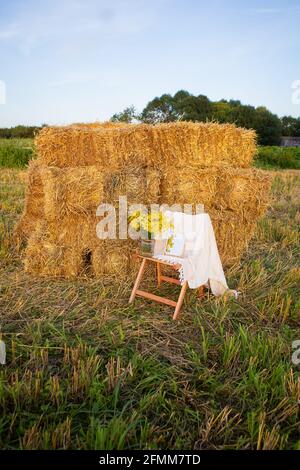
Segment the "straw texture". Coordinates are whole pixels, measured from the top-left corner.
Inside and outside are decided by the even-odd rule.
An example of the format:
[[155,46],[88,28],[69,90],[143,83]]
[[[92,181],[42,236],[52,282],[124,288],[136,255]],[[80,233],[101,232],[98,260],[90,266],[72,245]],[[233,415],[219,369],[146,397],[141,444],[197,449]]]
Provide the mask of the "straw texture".
[[44,218],[44,192],[43,183],[41,177],[41,171],[42,167],[35,161],[31,161],[27,173],[26,181],[27,185],[26,189],[24,211],[15,229],[15,236],[25,242],[34,229],[38,222]]
[[160,124],[153,126],[144,124],[112,125],[77,125],[61,127],[46,127],[37,135],[36,142],[39,158],[44,164],[62,167],[75,166],[99,165],[103,168],[116,169],[122,168],[130,162],[138,162],[145,165],[168,165],[177,166],[196,165],[211,167],[217,166],[248,167],[251,163],[256,151],[256,140],[254,131],[239,128],[232,124],[178,122],[176,123]]

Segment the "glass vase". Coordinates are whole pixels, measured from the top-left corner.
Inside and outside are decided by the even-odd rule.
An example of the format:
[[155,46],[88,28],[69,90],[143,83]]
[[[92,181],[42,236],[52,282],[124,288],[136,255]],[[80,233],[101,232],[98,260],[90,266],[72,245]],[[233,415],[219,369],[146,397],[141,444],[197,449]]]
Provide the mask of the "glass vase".
[[140,243],[141,255],[148,257],[152,257],[154,254],[154,240],[150,239],[141,238]]

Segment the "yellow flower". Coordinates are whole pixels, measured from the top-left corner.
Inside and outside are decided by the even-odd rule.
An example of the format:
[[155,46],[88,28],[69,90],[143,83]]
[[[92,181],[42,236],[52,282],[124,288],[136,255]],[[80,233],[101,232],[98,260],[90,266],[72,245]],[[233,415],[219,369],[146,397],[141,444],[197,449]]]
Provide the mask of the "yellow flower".
[[142,231],[147,232],[148,236],[153,237],[164,232],[174,228],[172,221],[161,212],[150,212],[149,214],[141,213],[141,211],[137,211],[129,216],[128,220],[130,225],[133,229]]

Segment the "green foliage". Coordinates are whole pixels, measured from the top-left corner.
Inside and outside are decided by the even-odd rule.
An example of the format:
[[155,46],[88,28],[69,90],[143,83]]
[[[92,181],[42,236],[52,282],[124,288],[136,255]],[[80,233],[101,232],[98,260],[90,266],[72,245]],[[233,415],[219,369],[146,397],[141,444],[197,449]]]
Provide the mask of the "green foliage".
[[[282,130],[282,123],[278,116],[272,113],[264,107],[257,107],[246,105],[242,105],[240,101],[236,100],[221,100],[217,102],[210,101],[208,97],[201,95],[195,96],[184,90],[180,90],[173,96],[169,94],[165,94],[150,101],[139,116],[135,112],[134,117],[143,122],[153,124],[178,121],[181,120],[199,122],[204,122],[213,120],[223,123],[234,123],[239,126],[256,130],[258,137],[258,143],[261,145],[280,145]],[[132,122],[127,117],[129,108],[118,115],[114,115],[112,120],[123,120],[127,122]]]
[[154,124],[168,122],[172,122],[180,120],[184,117],[181,112],[176,106],[176,103],[173,97],[169,94],[165,94],[160,97],[156,97],[150,102],[148,104],[142,112],[140,118],[144,123]]
[[288,169],[286,168],[295,169],[300,169],[300,148],[294,147],[284,147],[268,146],[260,147],[258,154],[256,158],[256,166],[263,168],[279,168]]
[[33,156],[34,151],[33,147],[33,143],[32,139],[0,139],[0,167],[19,168],[25,167]]
[[255,111],[255,115],[253,128],[256,130],[258,137],[258,143],[261,145],[280,145],[281,140],[282,130],[281,122],[277,115],[271,113],[267,108],[263,107],[258,107]]
[[296,118],[295,118],[291,116],[285,116],[281,118],[282,126],[282,135],[285,136],[299,137],[300,135],[300,117]]
[[130,106],[130,107],[125,108],[122,112],[114,114],[110,120],[112,121],[110,122],[120,122],[131,123],[137,119],[138,118],[137,113],[134,106]]
[[[26,126],[20,125],[15,127],[9,128],[0,128],[0,138],[5,138],[9,139],[14,138],[33,138],[37,132],[41,129],[41,127],[35,126]],[[42,127],[45,126],[44,124]]]

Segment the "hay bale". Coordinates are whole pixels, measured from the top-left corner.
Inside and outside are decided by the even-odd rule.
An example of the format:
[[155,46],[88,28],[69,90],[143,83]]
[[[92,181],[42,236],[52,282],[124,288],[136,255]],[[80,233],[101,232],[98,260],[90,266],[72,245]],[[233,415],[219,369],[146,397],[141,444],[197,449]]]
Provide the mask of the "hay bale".
[[255,151],[255,133],[229,124],[179,122],[154,126],[142,124],[136,125],[109,123],[76,124],[69,126],[44,128],[35,139],[39,156],[38,161],[30,165],[25,210],[23,218],[24,230],[30,238],[25,254],[25,267],[28,272],[44,275],[71,277],[86,273],[86,260],[91,263],[91,272],[98,276],[113,276],[118,280],[137,270],[132,264],[130,255],[137,242],[130,240],[101,240],[97,237],[96,230],[99,219],[95,212],[101,202],[112,203],[117,209],[120,195],[126,195],[129,204],[150,204],[154,203],[179,204],[204,204],[206,211],[211,215],[222,260],[225,266],[237,262],[254,232],[256,220],[262,215],[268,203],[270,179],[265,173],[249,168]]
[[126,196],[127,198],[128,204],[150,204],[158,203],[160,198],[160,192],[161,172],[157,169],[148,166],[144,166],[134,163],[136,164],[129,164],[121,170],[115,172],[109,173],[106,177],[104,192],[106,202],[113,203],[117,208],[119,200],[119,196]]
[[153,129],[153,136],[154,146],[157,152],[161,155],[166,168],[177,167],[184,168],[196,166],[197,167],[218,167],[222,166],[243,167],[249,167],[256,152],[256,136],[254,131],[236,127],[234,124],[218,124],[213,122],[207,123],[177,122],[157,125]]
[[164,172],[161,184],[161,201],[166,204],[190,204],[201,203],[205,204],[205,208],[213,206],[218,189],[217,185],[219,170],[213,169],[198,169],[191,172],[189,168],[177,169],[171,167]]
[[97,237],[96,228],[99,221],[95,215],[91,216],[81,215],[82,216],[75,215],[56,220],[48,221],[44,220],[37,223],[28,241],[24,256],[24,265],[27,272],[37,275],[59,277],[72,277],[85,274],[86,268],[86,254],[91,254],[104,242]]
[[105,122],[95,121],[97,122],[85,123],[74,123],[69,126],[70,127],[86,129],[90,129],[109,128],[114,128],[127,126],[128,124],[124,122],[119,122],[103,121]]
[[41,171],[41,176],[44,187],[44,208],[45,216],[48,221],[55,220],[60,220],[69,216],[95,214],[98,206],[104,199],[104,183],[106,175],[96,167],[90,166],[88,167],[62,168],[52,167],[43,167]]
[[197,169],[192,173],[187,169],[183,171],[179,169],[167,172],[162,181],[162,191],[161,202],[169,205],[176,204],[195,204],[203,203],[206,211],[211,216],[215,231],[221,258],[226,267],[238,261],[241,255],[246,248],[253,235],[257,221],[264,213],[269,203],[271,179],[268,173],[253,169],[239,169],[221,168],[219,169]]
[[95,127],[91,128],[77,125],[78,126],[54,127],[43,128],[36,138],[35,142],[40,160],[43,164],[61,167],[97,165],[103,169],[107,169],[115,171],[131,163],[138,162],[142,165],[148,165],[157,160],[153,147],[152,142],[151,126],[145,125],[114,125]]
[[177,169],[173,168],[165,172],[161,184],[161,200],[167,204],[188,204],[203,203],[208,211],[211,207],[218,210],[231,210],[239,212],[242,210],[255,212],[254,216],[260,216],[265,209],[269,199],[270,179],[269,175],[262,171],[253,169],[234,169],[228,168],[196,169],[192,172],[188,169]]
[[98,277],[105,276],[116,276],[120,279],[125,278],[129,275],[131,266],[131,251],[136,246],[136,242],[129,240],[99,240],[96,234],[96,219],[86,218],[82,218],[79,225],[69,220],[67,225],[63,224],[43,222],[38,223],[33,233],[29,239],[25,252],[24,261],[25,271],[35,275],[69,278],[86,274],[88,269],[87,262],[91,264],[89,273]]
[[76,276],[83,270],[83,261],[82,254],[76,246],[69,246],[62,242],[62,239],[57,239],[49,229],[46,222],[38,222],[34,231],[30,237],[25,251],[24,262],[24,267],[26,272],[36,275],[59,277],[65,277],[67,278]]
[[272,178],[264,171],[253,169],[228,169],[219,171],[218,178],[217,204],[214,204],[216,208],[234,211],[238,213],[242,213],[247,217],[254,217],[255,220],[260,217],[264,213],[269,202],[271,182]]
[[119,201],[119,196],[126,196],[129,204],[136,203],[150,204],[159,202],[160,192],[160,172],[152,168],[134,165],[129,165],[121,171],[113,172],[105,172],[94,166],[61,168],[55,167],[40,167],[40,172],[44,190],[44,212],[45,216],[48,221],[63,220],[66,218],[73,219],[80,223],[75,216],[88,216],[95,215],[99,204],[104,203],[112,203],[117,209]]
[[118,170],[130,163],[137,163],[141,165],[158,166],[163,164],[167,167],[172,166],[184,167],[188,166],[217,167],[223,166],[242,167],[249,167],[256,151],[255,131],[237,128],[234,124],[175,122],[177,123],[159,124],[154,126],[145,124],[109,125],[100,125],[88,126],[84,124],[60,127],[44,127],[36,137],[36,145],[39,157],[44,164],[62,167],[96,165],[113,170]]
[[[225,266],[229,266],[238,261],[250,240],[255,229],[257,219],[262,215],[267,206],[270,181],[270,177],[263,172],[256,170],[213,170],[204,169],[190,174],[182,172],[177,184],[173,181],[165,180],[171,184],[166,188],[163,184],[162,201],[167,204],[180,203],[205,203],[205,209],[211,216],[215,231],[221,258]],[[47,222],[40,223],[29,241],[25,261],[26,270],[35,274],[70,277],[82,274],[84,270],[84,253],[91,253],[92,272],[99,277],[103,275],[118,275],[122,276],[130,273],[131,267],[130,255],[137,242],[130,240],[101,240],[97,237],[96,230],[99,220],[94,211],[90,213],[77,211],[68,211],[64,216],[56,199],[50,205],[52,212],[57,214],[56,218],[50,217]],[[120,175],[121,183],[117,185],[116,192],[110,191],[112,203],[115,197],[124,191],[124,181]],[[59,171],[59,178],[68,170],[55,169],[54,173],[51,168],[51,178]],[[140,191],[140,186],[135,182],[131,187]]]
[[92,252],[92,269],[96,277],[113,276],[117,278],[118,280],[125,279],[133,272],[135,272],[132,261],[132,252],[137,243],[132,240],[102,240]]
[[255,231],[257,219],[253,219],[250,215],[246,216],[245,214],[231,211],[222,211],[211,209],[208,211],[211,218],[221,259],[224,267],[229,267],[239,262],[241,256],[246,249]]
[[24,209],[23,213],[15,229],[15,235],[22,240],[27,240],[33,231],[37,223],[43,219],[44,215],[44,193],[43,184],[41,176],[42,166],[35,161],[31,161],[28,168],[27,177],[27,184]]

